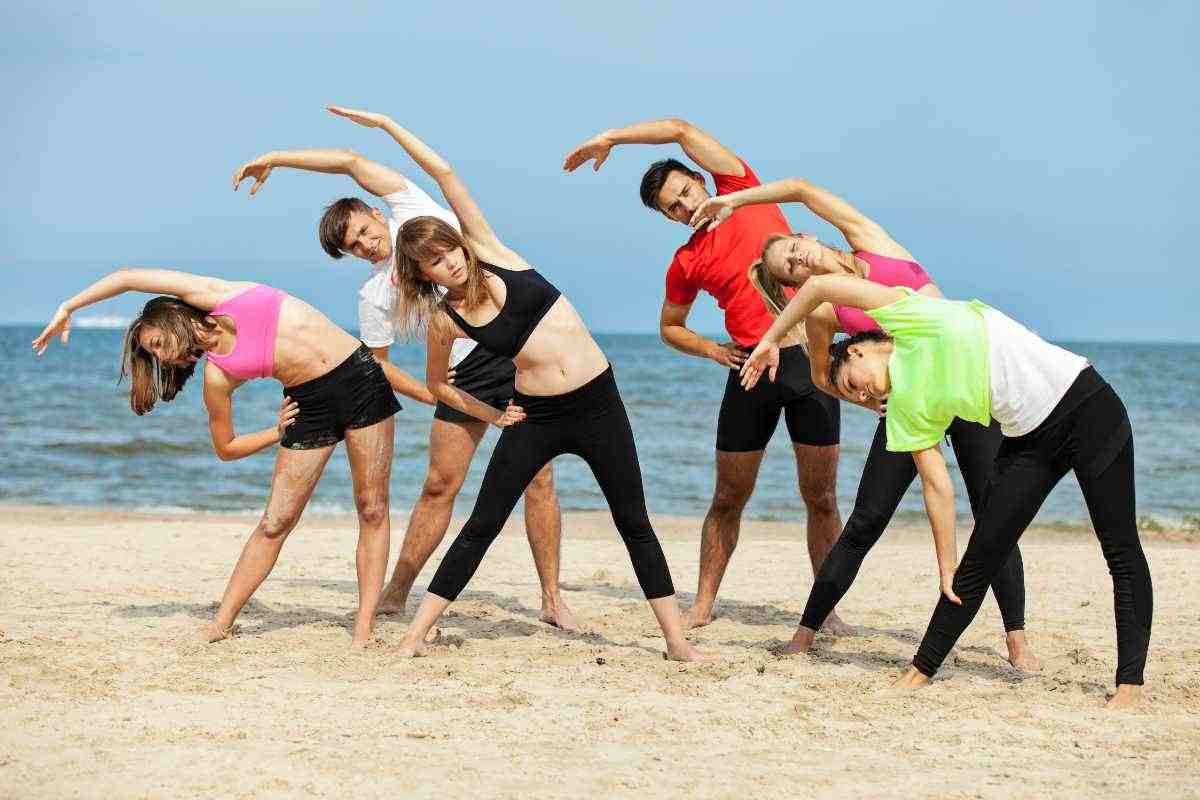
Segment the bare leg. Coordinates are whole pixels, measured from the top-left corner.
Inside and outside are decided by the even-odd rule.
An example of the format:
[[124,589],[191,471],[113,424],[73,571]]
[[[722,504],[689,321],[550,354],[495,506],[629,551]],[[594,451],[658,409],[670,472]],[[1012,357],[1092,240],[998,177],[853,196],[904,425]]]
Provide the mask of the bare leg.
[[534,478],[524,492],[525,504],[525,526],[542,593],[540,620],[565,630],[579,630],[579,623],[562,598],[559,587],[559,570],[561,555],[561,514],[554,483],[552,462],[545,465]]
[[739,537],[741,514],[752,493],[764,453],[760,450],[751,452],[716,452],[716,485],[712,502],[704,521],[702,530],[698,587],[694,605],[686,612],[685,627],[700,627],[710,623],[720,584]]
[[[842,527],[836,493],[837,466],[840,453],[840,445],[820,446],[794,444],[800,493],[806,506],[807,524],[807,544],[814,577],[819,572],[821,565],[841,533]],[[851,628],[839,618],[835,608],[826,618],[822,625],[824,630],[835,635],[845,635],[851,632]]]
[[454,423],[434,418],[429,435],[430,460],[421,495],[412,511],[392,577],[385,589],[377,610],[378,614],[403,614],[410,589],[418,574],[444,537],[451,519],[454,501],[465,479],[472,459],[487,427],[485,422]]
[[214,620],[201,629],[200,636],[204,642],[213,642],[227,637],[239,612],[272,570],[287,536],[296,525],[334,449],[330,447],[304,450],[278,449],[270,492],[264,514],[245,545],[228,583]]
[[359,605],[351,646],[362,647],[370,641],[376,609],[386,575],[390,541],[390,515],[389,492],[394,443],[394,417],[390,416],[384,420],[368,427],[346,430],[346,444],[352,475],[359,528],[356,562],[359,593]]

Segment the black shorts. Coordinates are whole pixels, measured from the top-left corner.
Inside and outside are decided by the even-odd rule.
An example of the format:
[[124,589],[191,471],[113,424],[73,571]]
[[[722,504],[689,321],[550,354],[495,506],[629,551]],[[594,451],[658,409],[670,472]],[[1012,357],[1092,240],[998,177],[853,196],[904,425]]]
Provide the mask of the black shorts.
[[809,362],[800,345],[780,350],[780,362],[775,383],[764,374],[752,390],[747,391],[741,387],[739,370],[730,369],[718,419],[716,450],[726,452],[753,452],[763,450],[773,435],[782,411],[792,443],[816,446],[837,445],[840,440],[840,402],[816,388],[812,382]]
[[[454,386],[484,403],[502,411],[506,408],[509,401],[514,396],[515,366],[511,359],[494,353],[478,345],[454,368],[456,372]],[[438,401],[434,415],[435,419],[453,423],[483,423],[477,418]]]
[[401,408],[379,364],[364,343],[343,362],[322,376],[298,385],[284,388],[284,395],[292,398],[299,405],[299,413],[295,421],[285,429],[280,445],[290,449],[312,449],[332,446],[344,438],[346,430],[368,427],[392,416]]

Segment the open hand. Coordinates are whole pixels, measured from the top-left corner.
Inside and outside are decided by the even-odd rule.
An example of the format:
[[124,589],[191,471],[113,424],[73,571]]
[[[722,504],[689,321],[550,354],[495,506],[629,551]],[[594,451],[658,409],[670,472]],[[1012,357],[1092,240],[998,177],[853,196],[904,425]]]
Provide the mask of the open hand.
[[695,211],[689,223],[693,229],[699,229],[707,223],[707,230],[711,231],[717,227],[724,221],[729,218],[735,209],[735,205],[724,196],[713,196],[704,201]]
[[386,115],[362,110],[351,109],[334,105],[330,105],[326,107],[331,113],[349,119],[354,122],[368,128],[378,128],[390,120]]
[[770,381],[775,382],[780,357],[778,345],[762,340],[742,365],[741,372],[741,384],[745,390],[753,389],[765,371]]
[[277,431],[282,440],[286,428],[293,424],[298,416],[299,410],[298,403],[289,396],[285,396],[282,401],[278,412]]
[[247,178],[253,178],[255,181],[249,192],[250,196],[254,196],[265,182],[273,168],[266,154],[244,164],[235,171],[233,178],[233,190],[237,191],[242,181]]
[[717,344],[714,350],[710,357],[719,364],[729,369],[740,369],[747,357],[746,353],[733,341]]
[[963,604],[960,598],[957,596],[952,587],[954,576],[954,572],[941,575],[941,592],[948,600],[956,605],[962,606]]
[[494,423],[498,428],[504,428],[512,425],[524,420],[526,415],[521,407],[513,405],[511,398],[504,412]]
[[593,171],[597,171],[607,158],[613,145],[602,133],[585,142],[570,152],[566,157],[563,164],[563,169],[569,172],[574,170],[588,161],[594,159]]
[[32,347],[38,356],[42,355],[47,348],[51,339],[56,335],[60,335],[61,342],[64,346],[68,344],[71,328],[71,312],[67,310],[65,305],[60,305],[52,319],[37,338],[33,340]]

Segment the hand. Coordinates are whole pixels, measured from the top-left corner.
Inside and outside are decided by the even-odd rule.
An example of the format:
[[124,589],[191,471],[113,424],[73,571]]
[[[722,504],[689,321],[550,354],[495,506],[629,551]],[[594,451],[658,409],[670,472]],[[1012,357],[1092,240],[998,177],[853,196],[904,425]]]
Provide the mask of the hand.
[[743,350],[734,342],[724,342],[726,343],[716,344],[712,352],[709,357],[720,365],[729,369],[740,369],[747,357]]
[[295,422],[299,412],[299,408],[298,403],[288,396],[284,396],[278,411],[277,431],[281,440],[283,438],[285,429]]
[[563,165],[563,169],[569,172],[574,170],[588,161],[594,159],[593,171],[597,171],[607,158],[613,145],[604,134],[598,134],[577,147],[566,156]]
[[68,344],[71,327],[71,313],[64,303],[58,307],[54,316],[42,332],[32,343],[32,347],[38,356],[42,355],[48,347],[50,338],[60,334],[61,342],[64,346]]
[[513,405],[511,398],[504,412],[493,424],[502,429],[517,423],[525,419],[525,413],[521,407]]
[[456,368],[450,368],[447,372],[446,377],[446,381],[449,385],[453,386],[455,382],[456,374]]
[[954,592],[952,586],[955,573],[951,572],[950,573],[941,575],[941,592],[949,601],[957,605],[962,606],[963,604],[961,600]]
[[696,209],[689,223],[693,229],[698,229],[707,223],[707,230],[711,231],[731,216],[736,207],[726,196],[714,196],[706,200]]
[[766,370],[770,381],[775,382],[780,357],[778,345],[763,340],[759,343],[741,368],[741,382],[744,389],[748,390],[753,388]]
[[264,155],[242,165],[233,175],[233,190],[237,191],[242,181],[247,178],[254,178],[255,182],[249,192],[250,196],[254,196],[266,180],[273,168],[268,155]]
[[380,127],[391,120],[386,115],[367,111],[352,109],[331,105],[326,107],[331,113],[348,119],[365,127],[372,128]]

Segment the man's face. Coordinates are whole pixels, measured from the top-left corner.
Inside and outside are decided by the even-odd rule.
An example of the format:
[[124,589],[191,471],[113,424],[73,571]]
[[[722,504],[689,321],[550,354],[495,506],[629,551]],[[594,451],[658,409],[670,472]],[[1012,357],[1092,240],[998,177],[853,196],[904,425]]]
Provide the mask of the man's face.
[[690,223],[693,213],[710,196],[702,180],[675,169],[668,176],[659,192],[657,200],[660,209],[668,218],[686,225]]
[[376,264],[391,257],[393,247],[389,228],[381,212],[373,208],[370,212],[352,211],[350,216],[341,248],[346,253]]

